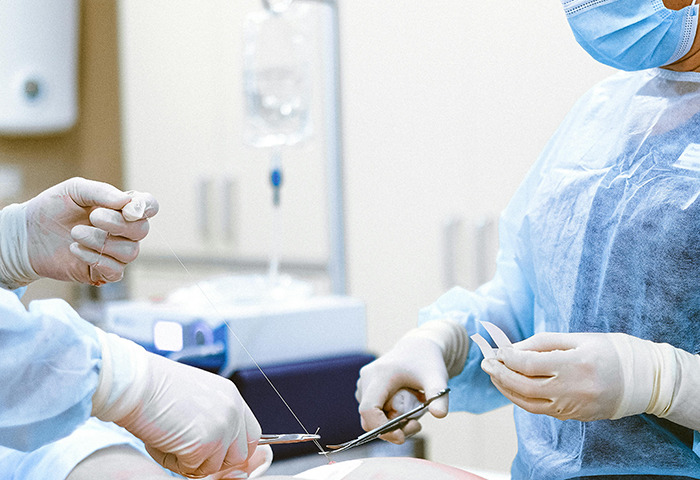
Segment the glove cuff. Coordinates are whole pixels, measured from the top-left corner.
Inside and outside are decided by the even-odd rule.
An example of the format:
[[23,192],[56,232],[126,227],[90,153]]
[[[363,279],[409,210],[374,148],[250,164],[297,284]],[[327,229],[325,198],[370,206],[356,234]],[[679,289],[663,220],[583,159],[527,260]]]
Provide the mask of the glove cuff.
[[135,343],[112,334],[106,333],[96,328],[102,349],[102,365],[100,371],[97,388],[92,398],[93,403],[92,415],[104,421],[118,423],[136,409],[142,402],[147,385],[148,358],[145,349]]
[[676,391],[676,385],[678,377],[678,364],[675,352],[676,348],[666,343],[661,344],[650,342],[652,346],[650,350],[654,352],[654,359],[656,364],[652,394],[649,404],[645,412],[662,418],[667,416],[673,402]]
[[624,334],[612,334],[612,340],[620,361],[623,385],[622,396],[620,403],[612,419],[616,419],[635,414],[647,413],[662,417],[666,416],[672,404],[676,388],[677,374],[678,369],[674,347],[668,344],[662,344],[640,339]]
[[664,415],[664,417],[676,423],[700,432],[700,402],[697,401],[700,396],[700,355],[696,354],[692,354],[686,351],[676,348],[674,351],[677,363],[677,371],[675,387],[672,401]]
[[31,266],[28,253],[28,238],[26,220],[26,204],[12,204],[0,210],[0,286],[9,289],[15,289],[27,285],[40,277]]
[[463,370],[469,350],[469,338],[466,330],[460,325],[455,322],[447,320],[432,320],[408,332],[405,337],[417,337],[427,339],[437,344],[440,348],[442,352],[449,378],[456,376]]

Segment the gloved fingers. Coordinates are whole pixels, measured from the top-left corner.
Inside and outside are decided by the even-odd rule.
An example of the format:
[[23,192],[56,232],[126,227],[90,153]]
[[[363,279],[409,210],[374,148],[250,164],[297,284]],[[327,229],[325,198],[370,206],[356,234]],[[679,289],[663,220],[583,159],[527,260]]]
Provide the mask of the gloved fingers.
[[69,248],[71,253],[84,262],[88,268],[88,276],[91,283],[100,285],[106,282],[115,282],[121,280],[124,274],[125,264],[121,263],[107,255],[100,255],[100,252],[84,247],[77,243],[72,243]]
[[148,453],[154,460],[165,468],[177,474],[182,475],[188,478],[199,479],[205,478],[207,474],[199,472],[194,468],[189,468],[181,466],[180,462],[175,454],[162,452],[158,449],[145,445],[146,450]]
[[131,197],[131,201],[122,208],[122,215],[127,221],[132,222],[143,219],[147,219],[156,215],[159,209],[159,205],[156,199],[149,193],[133,191],[134,190],[125,193]]
[[490,375],[492,382],[495,385],[524,398],[537,398],[548,397],[547,392],[551,387],[553,377],[536,377],[524,375],[509,368],[501,362],[495,359],[491,358],[482,360],[481,367],[486,373]]
[[[503,395],[516,405],[531,413],[548,415],[563,420],[574,418],[585,421],[585,418],[578,416],[580,409],[576,407],[580,402],[578,398],[585,402],[585,396],[578,397],[574,392],[572,400],[569,395],[561,396],[562,391],[556,394],[555,390],[561,385],[556,381],[549,383],[550,379],[542,378],[530,379],[523,377],[514,382],[502,381],[504,377],[498,378],[492,375],[492,382]],[[492,358],[489,362],[495,362]]]
[[201,468],[204,470],[217,472],[223,470],[231,470],[231,466],[239,470],[249,472],[248,463],[255,454],[261,434],[261,429],[257,420],[248,406],[242,401],[242,413],[240,403],[233,413],[236,419],[240,418],[239,428],[231,432],[231,438],[230,443],[226,444],[226,450],[222,449],[220,454],[212,456],[203,462]]
[[385,410],[385,405],[389,404],[394,393],[387,382],[365,382],[364,387],[357,395],[359,401],[359,405],[358,409],[361,417],[361,422],[362,428],[368,431],[373,429],[387,422],[389,419]]
[[[425,372],[421,370],[413,371],[409,368],[399,366],[394,362],[384,357],[362,368],[360,372],[360,378],[357,383],[356,397],[359,402],[359,410],[362,426],[367,432],[386,423],[389,419],[406,412],[397,412],[393,405],[394,396],[403,389],[410,389],[419,394],[418,402],[424,402],[427,396],[433,396],[446,387],[447,380],[445,372]],[[406,436],[403,430],[397,430],[386,434],[380,437],[390,442],[399,444],[405,441]],[[447,412],[447,403],[444,399],[431,410],[431,414],[444,417]],[[415,422],[410,428],[419,428],[419,423]]]
[[[383,406],[391,396],[390,391],[386,388],[389,383],[366,380],[361,371],[361,375],[357,382],[357,386],[355,396],[359,404],[358,410],[360,414],[361,426],[365,431],[369,431],[385,423],[389,420]],[[404,439],[399,435],[390,435],[386,440],[395,443],[403,443]],[[373,385],[372,389],[368,385]]]
[[273,451],[269,445],[258,445],[254,453],[248,461],[250,478],[256,478],[262,476],[269,468],[273,460]]
[[209,475],[225,470],[229,470],[232,465],[244,470],[247,460],[247,451],[255,451],[255,442],[249,450],[245,437],[241,435],[237,435],[226,452],[221,448],[208,448],[203,451],[199,449],[188,449],[188,452],[178,455],[174,453],[164,452],[157,448],[153,448],[146,444],[146,450],[156,461],[169,470],[189,478],[203,478]]
[[483,370],[491,376],[492,383],[502,394],[512,402],[531,413],[547,413],[547,408],[553,402],[543,393],[542,384],[538,379],[532,379],[519,374],[510,370],[501,363],[494,359],[484,359],[481,364]]
[[392,396],[388,404],[384,406],[384,410],[388,412],[397,412],[399,415],[407,412],[419,406],[423,402],[425,401],[425,397],[421,391],[406,388],[402,388]]
[[541,333],[514,345],[514,348],[500,348],[495,358],[502,362],[510,369],[531,377],[560,375],[568,371],[577,371],[580,366],[586,364],[592,367],[598,364],[605,364],[612,349],[608,334],[568,333]]
[[[393,419],[413,409],[425,400],[423,393],[416,391],[402,388],[384,405],[383,410],[388,420]],[[384,440],[397,444],[401,444],[405,442],[407,438],[419,432],[422,428],[419,420],[425,412],[422,412],[413,416],[406,422],[396,429],[380,436]]]
[[449,410],[449,399],[447,395],[442,395],[444,396],[435,400],[429,405],[428,410],[434,417],[439,418],[444,418],[448,414]]
[[590,406],[595,406],[585,398],[585,391],[583,395],[572,394],[568,396],[549,398],[523,396],[517,392],[511,391],[496,383],[493,383],[499,391],[516,405],[533,414],[548,415],[561,420],[575,419],[581,421],[586,421],[597,420],[610,417],[597,415],[595,409],[591,410]]
[[421,423],[415,419],[410,419],[401,429],[401,430],[406,438],[410,437],[420,432],[422,428]]
[[102,208],[97,208],[90,213],[89,219],[92,225],[105,231],[114,236],[123,237],[135,241],[139,241],[146,237],[149,231],[149,224],[147,219],[132,221],[127,221],[119,211]]
[[105,255],[111,257],[121,263],[128,264],[137,258],[140,248],[138,243],[124,238],[111,235],[101,229],[84,225],[78,225],[71,230],[71,236],[78,244],[87,249],[92,250],[103,256]]
[[238,465],[230,465],[224,460],[221,471],[211,476],[210,480],[233,480],[251,478],[256,478],[262,476],[268,469],[273,459],[273,452],[269,445],[259,445],[255,450],[252,456],[244,464]]
[[415,419],[410,419],[401,429],[404,434],[406,438],[410,437],[420,432],[422,428],[421,423]]
[[543,332],[534,335],[526,339],[512,345],[514,349],[521,350],[528,350],[540,352],[550,352],[558,350],[570,350],[578,347],[583,334],[577,334],[554,332]]
[[243,419],[245,432],[245,436],[239,434],[241,441],[245,440],[247,447],[247,454],[245,458],[250,458],[255,452],[262,434],[262,430],[257,419],[248,405],[241,399],[243,406]]
[[393,398],[402,388],[418,392],[423,390],[423,386],[417,374],[404,366],[399,366],[394,362],[383,357],[363,367],[360,371],[360,376],[357,382],[356,398],[360,404],[360,412],[365,408],[369,410],[376,408],[386,411],[391,411]]
[[358,403],[361,401],[362,396],[363,386],[365,382],[363,377],[362,376],[362,370],[360,370],[360,375],[356,383],[355,398]]
[[231,466],[239,470],[247,472],[252,471],[249,467],[249,460],[253,457],[256,450],[257,442],[246,442],[246,439],[240,434],[229,447],[224,457],[220,462],[215,471],[224,470],[231,470]]
[[551,376],[555,374],[559,368],[573,359],[568,350],[541,351],[523,350],[508,347],[499,349],[494,360],[498,363],[501,363],[510,370],[531,377]]
[[515,344],[510,348],[499,348],[495,359],[502,362],[510,369],[531,377],[542,376],[552,376],[563,366],[576,361],[574,357],[575,351],[581,344],[582,337],[578,334],[571,334],[548,332],[544,332],[535,335]]
[[410,437],[420,432],[422,428],[421,423],[416,419],[412,419],[399,428],[391,432],[384,434],[379,437],[384,440],[396,444],[402,444]]
[[506,388],[501,384],[496,381],[493,381],[495,387],[508,399],[514,404],[531,413],[538,414],[552,414],[552,400],[545,398],[534,398],[525,396],[515,391],[510,390]]
[[[404,433],[403,429],[400,428],[393,431],[379,436],[381,439],[394,444],[400,445],[404,443],[409,436]],[[416,420],[414,423],[418,423]]]
[[[419,391],[411,389],[403,388],[396,393],[392,398],[390,403],[391,409],[384,408],[385,411],[395,411],[402,414],[411,410],[423,403],[429,398],[435,397],[439,393],[446,388],[446,383],[438,382],[433,386],[426,386],[425,391]],[[448,397],[445,395],[432,401],[427,410],[437,418],[442,418],[446,416],[448,412]],[[425,412],[425,410],[411,417],[418,420]]]
[[207,480],[239,480],[248,479],[249,475],[246,471],[242,470],[237,466],[229,468],[227,468],[221,471],[211,475],[207,477],[206,476]]
[[[444,395],[432,401],[427,410],[436,418],[443,418],[448,414],[449,408],[449,395]],[[442,380],[431,386],[426,386],[424,394],[425,398],[431,398],[435,396],[447,387],[447,380]]]
[[[213,474],[224,471],[231,471],[233,470],[244,471],[242,467],[245,465],[245,461],[238,461],[238,463],[230,462],[227,459],[226,452],[219,452],[217,455],[206,458],[198,468],[197,471],[206,472],[209,474]],[[232,477],[235,478],[247,478],[245,477]]]
[[119,210],[130,201],[130,196],[126,193],[107,183],[77,177],[65,181],[62,186],[73,201],[78,205],[82,207],[88,207],[99,206]]

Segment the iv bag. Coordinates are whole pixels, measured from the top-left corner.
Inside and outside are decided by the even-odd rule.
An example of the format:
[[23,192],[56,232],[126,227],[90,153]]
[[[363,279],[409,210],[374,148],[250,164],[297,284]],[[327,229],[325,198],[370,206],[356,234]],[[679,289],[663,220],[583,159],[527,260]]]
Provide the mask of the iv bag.
[[269,10],[276,12],[280,12],[284,11],[289,8],[289,7],[293,2],[293,0],[263,0],[263,5]]
[[272,147],[298,144],[310,136],[312,129],[310,117],[312,98],[312,48],[308,38],[309,26],[312,20],[308,6],[295,1],[288,8],[278,12],[267,10],[251,13],[246,19],[244,46],[244,73],[245,119],[244,140],[247,144],[257,147]]

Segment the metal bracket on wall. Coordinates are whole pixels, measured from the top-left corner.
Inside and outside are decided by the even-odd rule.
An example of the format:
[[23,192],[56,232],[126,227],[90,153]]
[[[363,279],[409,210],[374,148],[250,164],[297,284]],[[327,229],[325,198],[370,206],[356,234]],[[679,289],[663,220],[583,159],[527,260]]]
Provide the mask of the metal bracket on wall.
[[483,216],[470,222],[459,216],[449,218],[443,227],[443,275],[444,287],[449,288],[459,285],[469,289],[473,289],[486,282],[492,277],[495,271],[495,264],[498,247],[497,218],[492,216]]

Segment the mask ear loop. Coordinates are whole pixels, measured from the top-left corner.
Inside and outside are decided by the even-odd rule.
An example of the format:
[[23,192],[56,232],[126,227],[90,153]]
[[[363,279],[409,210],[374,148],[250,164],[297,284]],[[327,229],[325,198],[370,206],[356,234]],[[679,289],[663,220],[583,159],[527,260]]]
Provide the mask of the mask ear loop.
[[[698,13],[694,7],[698,4],[698,0],[692,0],[691,4],[679,10],[678,12],[685,11],[681,14],[685,16],[684,26],[679,45],[677,50],[668,62],[664,66],[670,65],[686,57],[689,53],[699,33],[698,26]],[[666,8],[669,12],[674,10]],[[688,14],[686,10],[686,9],[690,9]]]

